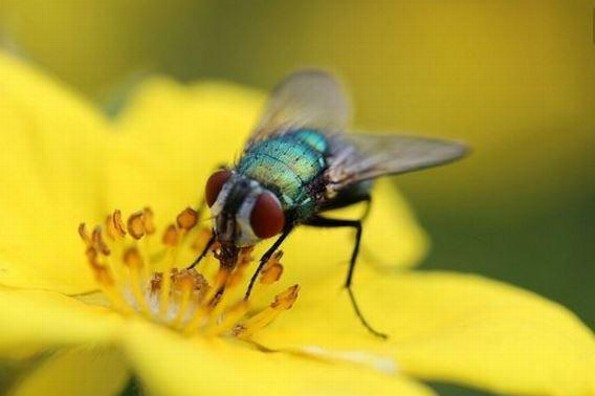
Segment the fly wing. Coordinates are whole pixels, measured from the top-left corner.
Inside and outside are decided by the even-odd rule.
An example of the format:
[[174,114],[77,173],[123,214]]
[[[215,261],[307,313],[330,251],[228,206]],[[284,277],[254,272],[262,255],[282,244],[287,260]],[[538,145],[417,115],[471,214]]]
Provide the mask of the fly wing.
[[468,152],[467,146],[461,143],[447,140],[395,135],[342,134],[330,136],[331,148],[331,153],[327,175],[332,188],[337,191],[351,184],[385,175],[394,175],[436,166],[453,161],[462,157]]
[[285,131],[303,128],[310,128],[329,133],[339,133],[345,130],[349,122],[350,112],[347,97],[340,83],[328,73],[318,70],[304,70],[292,74],[280,82],[272,92],[266,105],[263,116],[249,140],[248,145],[272,135],[285,133]]
[[348,99],[340,83],[328,73],[318,70],[304,70],[292,74],[280,82],[272,92],[266,105],[263,116],[248,141],[247,148],[260,140],[292,130],[310,128],[326,135],[331,149],[329,153],[327,175],[333,189],[339,190],[351,184],[385,175],[403,173],[438,165],[452,161],[463,156],[467,150],[463,144],[444,140],[392,135],[345,134],[350,120],[350,108]]

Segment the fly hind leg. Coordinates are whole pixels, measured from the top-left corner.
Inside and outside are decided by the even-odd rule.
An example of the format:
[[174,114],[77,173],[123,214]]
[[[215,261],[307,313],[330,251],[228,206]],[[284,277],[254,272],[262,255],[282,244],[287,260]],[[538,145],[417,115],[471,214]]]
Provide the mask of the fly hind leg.
[[308,220],[305,224],[316,227],[331,228],[339,228],[348,227],[356,230],[355,241],[351,257],[348,271],[344,287],[346,288],[352,305],[357,316],[364,327],[374,335],[381,338],[386,339],[387,335],[374,329],[365,318],[356,299],[352,288],[352,284],[355,267],[359,251],[362,233],[362,220],[349,220],[328,218],[317,215]]

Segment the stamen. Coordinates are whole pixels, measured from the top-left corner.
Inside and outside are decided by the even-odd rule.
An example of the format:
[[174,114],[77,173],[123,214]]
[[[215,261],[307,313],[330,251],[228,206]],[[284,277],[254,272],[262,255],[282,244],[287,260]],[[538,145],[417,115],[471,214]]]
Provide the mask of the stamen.
[[[147,207],[134,213],[124,223],[121,211],[116,210],[106,218],[104,225],[95,227],[90,234],[84,223],[79,226],[78,232],[86,247],[85,254],[98,286],[107,297],[115,310],[127,315],[140,315],[188,335],[199,333],[211,336],[233,336],[247,338],[272,322],[280,313],[290,309],[297,297],[299,287],[296,285],[277,295],[272,303],[263,310],[248,314],[258,293],[253,293],[250,300],[244,301],[242,287],[246,288],[252,271],[248,270],[254,262],[253,247],[240,248],[237,262],[234,267],[220,265],[217,271],[208,275],[204,271],[210,267],[209,262],[221,255],[220,245],[215,243],[207,257],[198,267],[203,273],[194,268],[184,269],[195,255],[202,251],[211,237],[211,230],[198,226],[198,213],[189,207],[177,215],[175,221],[163,229],[160,241],[150,237],[159,231],[152,209]],[[259,288],[267,288],[279,281],[283,273],[283,267],[280,261],[283,255],[279,250],[266,264],[259,278]]]
[[245,278],[247,268],[254,258],[252,255],[253,247],[245,247],[247,248],[242,248],[239,254],[238,263],[230,278],[227,281],[226,287],[229,289],[233,288],[241,283]]
[[148,313],[149,309],[146,302],[143,287],[144,280],[143,277],[143,272],[144,262],[137,248],[135,247],[130,247],[124,252],[123,259],[123,263],[128,267],[130,279],[130,287],[134,298],[139,307],[144,313]]
[[260,283],[267,285],[277,282],[281,277],[283,273],[283,267],[280,263],[280,259],[284,256],[282,251],[277,251],[265,265],[262,271],[260,278]]
[[198,213],[191,208],[187,208],[177,216],[177,223],[178,227],[187,231],[193,228],[197,224],[198,220]]
[[298,297],[299,285],[294,285],[282,293],[276,296],[274,301],[264,310],[253,316],[246,321],[235,326],[233,330],[233,334],[238,337],[245,339],[249,338],[256,332],[267,326],[278,317],[278,316],[282,311],[290,309]]
[[128,220],[127,225],[128,232],[133,238],[138,240],[142,238],[145,234],[144,218],[144,213],[142,210],[131,215]]
[[[164,243],[168,248],[166,252],[166,268],[174,270],[173,269],[175,262],[176,252],[174,249],[177,243],[177,233],[174,225],[172,230],[169,226],[164,235],[163,240]],[[158,307],[159,315],[164,316],[166,315],[169,307],[169,298],[171,290],[171,276],[161,276],[162,282],[161,282],[158,296],[159,302]],[[155,278],[155,274],[153,278]]]
[[97,242],[102,239],[97,235],[100,235],[98,231],[94,231],[95,237],[90,236],[84,223],[80,223],[78,230],[79,234],[86,245],[86,249],[85,254],[95,277],[95,279],[99,287],[110,301],[113,307],[122,312],[129,312],[130,309],[117,289],[115,280],[110,269],[106,264],[107,260],[108,249],[101,249],[102,255],[97,249]]
[[249,304],[246,301],[242,300],[227,311],[220,322],[216,323],[205,330],[205,333],[209,335],[219,335],[229,331],[233,329],[237,322],[247,313],[249,308]]
[[177,295],[174,296],[175,301],[178,305],[177,309],[177,313],[173,323],[173,327],[179,327],[182,323],[188,313],[190,304],[198,304],[206,292],[208,285],[202,276],[192,269],[193,270],[185,270],[180,272],[176,272],[172,278],[174,289]]
[[106,220],[106,230],[109,237],[113,240],[122,240],[126,235],[126,233],[122,219],[122,215],[120,210],[116,210],[113,214],[109,215]]
[[147,235],[151,235],[155,233],[156,232],[156,228],[154,222],[154,216],[153,212],[150,207],[145,207],[143,210],[142,221],[144,230]]
[[176,225],[170,224],[166,229],[164,233],[162,238],[163,244],[167,246],[172,248],[176,246],[178,242],[178,232],[175,226]]
[[94,248],[99,252],[104,255],[108,256],[111,252],[107,245],[103,239],[102,235],[102,231],[100,227],[96,227],[93,231],[91,238],[91,241]]

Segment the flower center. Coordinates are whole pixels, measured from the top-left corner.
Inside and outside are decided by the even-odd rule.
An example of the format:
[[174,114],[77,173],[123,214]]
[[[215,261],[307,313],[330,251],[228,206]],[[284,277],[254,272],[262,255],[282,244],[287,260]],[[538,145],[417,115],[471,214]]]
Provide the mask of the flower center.
[[188,335],[199,333],[211,335],[231,335],[242,338],[247,338],[270,323],[282,312],[291,308],[297,298],[299,286],[295,285],[276,295],[272,303],[260,310],[254,310],[259,293],[279,280],[283,271],[281,263],[282,252],[277,252],[265,265],[250,299],[243,298],[243,288],[248,266],[253,262],[252,248],[242,248],[236,266],[232,268],[217,265],[215,258],[220,252],[219,244],[214,244],[209,255],[198,266],[200,273],[196,268],[186,269],[187,265],[203,250],[211,236],[209,228],[198,227],[198,213],[188,207],[178,215],[175,222],[169,225],[160,233],[155,225],[153,212],[149,207],[141,211],[134,213],[124,222],[120,211],[116,210],[108,216],[103,226],[96,226],[90,233],[84,223],[79,226],[79,233],[86,246],[86,255],[99,287],[114,309],[126,315],[140,315]]

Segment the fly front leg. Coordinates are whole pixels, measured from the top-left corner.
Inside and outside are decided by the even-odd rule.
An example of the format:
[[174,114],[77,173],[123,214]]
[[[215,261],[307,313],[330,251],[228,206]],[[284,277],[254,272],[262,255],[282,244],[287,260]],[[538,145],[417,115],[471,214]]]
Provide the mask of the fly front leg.
[[186,269],[189,270],[193,268],[200,263],[200,262],[208,253],[211,249],[216,240],[216,237],[214,231],[211,231],[211,236],[206,245],[201,253]]
[[320,216],[315,216],[309,220],[304,224],[316,227],[329,228],[340,228],[347,227],[352,228],[356,231],[355,236],[355,241],[351,257],[348,271],[344,287],[346,288],[351,302],[355,312],[360,321],[366,329],[376,336],[385,339],[389,336],[374,329],[365,318],[360,309],[352,289],[352,285],[355,266],[359,252],[362,233],[362,220],[348,220],[328,218]]
[[247,289],[244,298],[247,301],[249,298],[253,288],[256,280],[260,272],[261,272],[265,265],[293,229],[293,226],[292,226],[285,229],[277,240],[273,244],[263,255],[260,259],[259,264],[256,270],[251,278]]
[[[206,245],[201,253],[186,269],[188,270],[194,268],[208,253],[212,247],[216,240],[216,238],[214,230],[211,230],[211,235]],[[200,203],[197,211],[197,215],[199,220],[199,222],[202,217],[203,212],[207,209],[206,198],[203,198]]]

